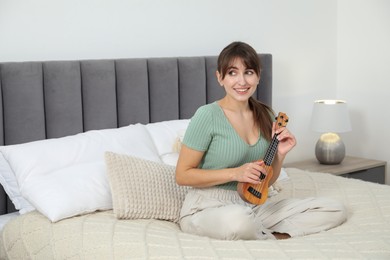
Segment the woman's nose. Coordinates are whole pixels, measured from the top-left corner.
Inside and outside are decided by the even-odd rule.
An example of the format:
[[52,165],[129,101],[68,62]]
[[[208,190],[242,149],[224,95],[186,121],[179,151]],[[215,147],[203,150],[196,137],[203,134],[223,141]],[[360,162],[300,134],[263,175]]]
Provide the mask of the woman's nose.
[[242,86],[246,84],[245,76],[243,74],[239,74],[238,77],[238,84]]

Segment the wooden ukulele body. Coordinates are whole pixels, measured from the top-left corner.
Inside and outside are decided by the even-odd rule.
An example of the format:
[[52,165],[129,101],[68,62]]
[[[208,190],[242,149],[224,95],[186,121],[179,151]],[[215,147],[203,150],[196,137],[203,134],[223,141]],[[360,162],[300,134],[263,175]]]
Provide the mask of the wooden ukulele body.
[[[261,184],[255,185],[248,183],[239,182],[237,186],[237,190],[242,200],[249,203],[253,204],[258,205],[264,204],[268,197],[268,191],[269,181],[272,177],[273,175],[273,170],[271,166],[266,167],[267,170],[265,178],[261,180]],[[258,189],[260,185],[261,189]]]

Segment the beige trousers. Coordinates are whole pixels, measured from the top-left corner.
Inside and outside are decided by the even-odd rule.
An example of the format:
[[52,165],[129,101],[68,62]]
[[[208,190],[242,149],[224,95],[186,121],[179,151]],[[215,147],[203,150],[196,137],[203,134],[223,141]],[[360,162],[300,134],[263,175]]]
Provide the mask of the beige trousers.
[[274,202],[267,201],[265,204],[257,206],[245,202],[241,199],[236,191],[226,190],[218,188],[207,188],[205,189],[191,189],[188,193],[183,204],[180,216],[180,223],[181,229],[185,232],[208,237],[225,240],[237,240],[242,239],[247,240],[270,239],[275,239],[272,233],[276,232],[281,233],[286,233],[293,237],[306,235],[330,229],[343,223],[347,217],[346,209],[341,203],[327,198],[285,199]]

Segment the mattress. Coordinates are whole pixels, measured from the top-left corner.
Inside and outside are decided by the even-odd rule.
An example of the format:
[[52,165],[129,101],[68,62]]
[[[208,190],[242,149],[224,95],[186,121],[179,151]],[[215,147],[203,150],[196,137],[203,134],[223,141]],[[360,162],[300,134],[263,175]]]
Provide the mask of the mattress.
[[171,222],[152,219],[126,220],[117,220],[111,211],[99,212],[63,220],[53,224],[41,214],[35,211],[18,217],[7,223],[1,234],[0,259],[67,259],[71,258],[96,259],[208,259],[256,259],[260,258],[287,259],[296,258],[319,259],[340,258],[359,259],[390,259],[390,186],[350,179],[323,173],[317,173],[287,168],[288,179],[277,183],[278,193],[269,200],[277,200],[290,197],[325,196],[340,200],[345,203],[348,210],[348,220],[343,224],[333,229],[312,235],[284,240],[238,241],[222,241],[183,233],[178,225]]

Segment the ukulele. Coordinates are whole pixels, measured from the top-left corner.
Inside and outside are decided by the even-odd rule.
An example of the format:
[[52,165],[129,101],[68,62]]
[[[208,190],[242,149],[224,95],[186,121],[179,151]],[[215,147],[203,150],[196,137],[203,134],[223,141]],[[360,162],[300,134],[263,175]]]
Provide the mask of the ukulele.
[[[273,170],[271,165],[276,154],[279,141],[277,138],[278,134],[274,134],[263,160],[258,160],[264,163],[264,167],[266,171],[266,174],[262,173],[260,175],[260,184],[254,184],[239,182],[237,186],[237,190],[241,198],[246,202],[257,205],[263,204],[266,200],[268,196],[268,191],[269,181],[273,174]],[[285,127],[288,121],[288,116],[280,111],[276,119],[276,128]]]

